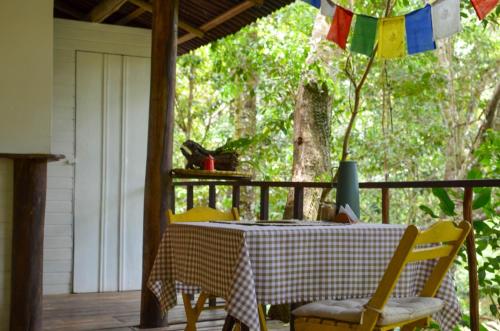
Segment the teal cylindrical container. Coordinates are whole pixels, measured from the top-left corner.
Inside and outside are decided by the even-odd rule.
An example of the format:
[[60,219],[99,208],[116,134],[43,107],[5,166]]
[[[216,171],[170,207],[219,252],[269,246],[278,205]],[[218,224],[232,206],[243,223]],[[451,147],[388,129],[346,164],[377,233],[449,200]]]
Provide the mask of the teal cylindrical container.
[[341,206],[349,205],[356,215],[360,218],[359,193],[359,185],[357,171],[357,166],[355,161],[340,161],[337,185],[336,196],[337,212]]

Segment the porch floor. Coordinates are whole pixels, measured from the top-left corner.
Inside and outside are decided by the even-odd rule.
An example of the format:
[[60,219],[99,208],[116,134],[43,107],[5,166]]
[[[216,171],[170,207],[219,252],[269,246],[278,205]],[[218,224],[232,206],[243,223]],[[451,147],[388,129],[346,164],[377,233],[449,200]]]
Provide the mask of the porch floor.
[[[60,331],[64,330],[71,331],[95,330],[120,331],[138,330],[140,305],[140,292],[135,291],[131,292],[78,294],[43,296],[43,329],[47,331]],[[203,311],[197,324],[197,330],[210,331],[220,331],[224,322],[225,311],[221,310]],[[153,330],[171,331],[184,330],[186,321],[183,307],[181,303],[169,311],[169,326]],[[289,326],[277,321],[268,321],[268,331],[282,331],[289,330]],[[178,303],[182,302],[179,297]]]

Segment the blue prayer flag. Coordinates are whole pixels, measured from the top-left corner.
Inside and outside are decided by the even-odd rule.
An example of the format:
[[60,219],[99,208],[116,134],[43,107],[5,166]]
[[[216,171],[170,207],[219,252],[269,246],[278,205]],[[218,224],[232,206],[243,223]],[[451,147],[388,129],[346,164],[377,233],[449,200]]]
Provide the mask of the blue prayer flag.
[[431,10],[431,7],[428,3],[425,7],[410,13],[405,16],[405,22],[408,54],[413,54],[430,50],[436,49],[435,43],[433,38],[433,34]]
[[319,9],[320,9],[321,5],[321,0],[302,0],[305,2]]

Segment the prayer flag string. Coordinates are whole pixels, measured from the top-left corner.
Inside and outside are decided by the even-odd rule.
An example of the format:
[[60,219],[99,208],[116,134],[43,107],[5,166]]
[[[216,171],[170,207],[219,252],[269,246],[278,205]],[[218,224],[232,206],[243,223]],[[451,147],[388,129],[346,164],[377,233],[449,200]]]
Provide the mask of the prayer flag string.
[[[460,10],[460,0],[436,0],[431,4],[402,16],[379,18],[357,14],[329,0],[303,0],[321,10],[322,15],[332,18],[332,22],[326,38],[335,43],[342,49],[346,49],[347,42],[351,29],[351,25],[354,19],[354,26],[350,43],[350,51],[371,56],[377,42],[378,45],[376,57],[386,59],[402,57],[406,54],[415,54],[436,49],[435,41],[440,39],[447,38],[461,31]],[[489,13],[495,9],[500,0],[470,0],[480,20],[484,19]]]

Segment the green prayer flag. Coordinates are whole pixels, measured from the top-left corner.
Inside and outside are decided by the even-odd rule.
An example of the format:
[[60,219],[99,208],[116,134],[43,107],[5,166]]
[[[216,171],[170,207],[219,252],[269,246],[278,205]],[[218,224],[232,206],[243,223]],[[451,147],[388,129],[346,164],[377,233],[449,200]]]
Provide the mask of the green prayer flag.
[[372,55],[376,38],[377,28],[378,19],[373,17],[362,15],[357,15],[356,20],[355,27],[351,44],[351,51],[354,52],[364,54],[368,56]]

